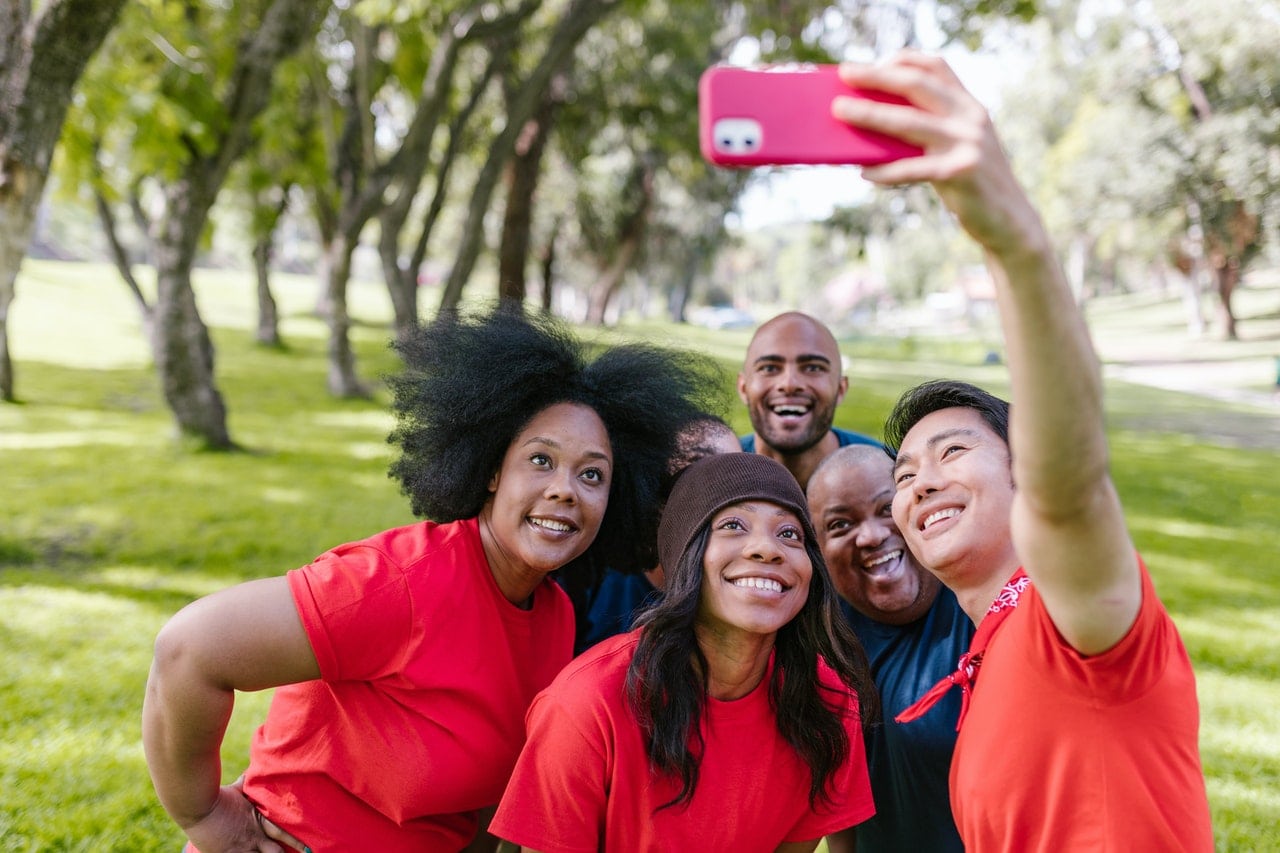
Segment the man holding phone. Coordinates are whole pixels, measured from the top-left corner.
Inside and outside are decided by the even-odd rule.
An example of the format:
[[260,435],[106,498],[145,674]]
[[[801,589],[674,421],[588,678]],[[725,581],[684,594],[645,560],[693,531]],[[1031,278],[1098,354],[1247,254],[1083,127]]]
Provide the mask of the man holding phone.
[[917,559],[949,587],[979,630],[956,672],[925,697],[934,701],[956,684],[964,690],[959,734],[950,776],[951,805],[961,837],[970,852],[1091,849],[1209,851],[1214,847],[1198,745],[1198,703],[1186,650],[1131,542],[1108,467],[1100,370],[1087,331],[1038,214],[1019,185],[986,111],[940,58],[905,51],[885,64],[840,66],[845,84],[900,96],[908,105],[841,96],[832,100],[830,114],[852,127],[892,135],[922,148],[923,154],[865,168],[863,177],[884,186],[929,181],[968,234],[983,247],[997,290],[1015,406],[962,382],[927,383],[906,393],[888,419],[885,441],[895,449],[893,517]]

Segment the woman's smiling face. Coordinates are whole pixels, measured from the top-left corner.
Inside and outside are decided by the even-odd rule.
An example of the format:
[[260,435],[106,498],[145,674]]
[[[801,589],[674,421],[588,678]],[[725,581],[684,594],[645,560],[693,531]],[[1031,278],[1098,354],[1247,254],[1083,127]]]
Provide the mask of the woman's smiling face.
[[503,566],[494,566],[495,571],[506,569],[522,574],[532,572],[546,575],[584,553],[597,536],[607,507],[612,477],[612,448],[604,423],[593,409],[576,403],[557,403],[536,414],[508,447],[500,468],[489,483],[490,498],[483,512]]
[[716,512],[709,523],[710,531],[703,562],[703,582],[698,622],[716,631],[734,630],[755,634],[774,634],[798,614],[807,600],[813,567],[805,547],[804,527],[794,513],[764,500],[753,499],[730,505]]

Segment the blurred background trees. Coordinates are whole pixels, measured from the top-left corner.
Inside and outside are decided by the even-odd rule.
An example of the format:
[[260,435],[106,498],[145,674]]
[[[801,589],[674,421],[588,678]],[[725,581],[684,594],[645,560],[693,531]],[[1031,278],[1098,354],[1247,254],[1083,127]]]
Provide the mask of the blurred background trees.
[[[193,266],[241,267],[258,291],[258,341],[283,346],[270,285],[273,270],[314,275],[317,311],[328,327],[329,392],[343,398],[369,394],[351,349],[348,289],[353,281],[378,281],[394,310],[393,335],[406,334],[423,316],[500,298],[590,324],[664,314],[680,322],[711,304],[764,311],[793,305],[820,312],[839,328],[902,329],[910,305],[980,304],[985,293],[979,258],[925,191],[873,191],[844,169],[785,218],[761,186],[793,184],[795,173],[709,169],[697,152],[696,87],[699,72],[713,62],[826,61],[883,56],[905,45],[944,49],[992,108],[1017,168],[1042,208],[1081,301],[1110,290],[1177,289],[1185,299],[1189,335],[1238,335],[1230,300],[1250,265],[1275,259],[1280,172],[1280,5],[1274,0],[1237,0],[1228,11],[1208,0],[1150,0],[1126,5],[1085,0],[813,0],[686,3],[654,0],[138,0],[91,4],[100,51],[86,34],[72,51],[80,63],[58,66],[68,113],[38,228],[9,199],[40,199],[44,183],[13,179],[17,106],[0,120],[3,267],[16,268],[29,241],[41,255],[112,261],[138,304],[164,396],[181,433],[208,447],[233,447],[214,367],[214,350],[190,280]],[[15,72],[16,34],[36,26],[7,4],[2,89],[8,106],[34,97]],[[0,280],[0,392],[14,397],[4,327],[13,276]],[[43,3],[49,25],[76,1]],[[47,66],[56,49],[48,37],[32,42]]]

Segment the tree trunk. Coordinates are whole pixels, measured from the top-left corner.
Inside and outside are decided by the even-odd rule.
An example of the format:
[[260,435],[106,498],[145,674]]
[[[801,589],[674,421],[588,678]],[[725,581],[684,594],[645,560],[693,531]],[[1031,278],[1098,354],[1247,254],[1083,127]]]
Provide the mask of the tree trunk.
[[0,400],[15,401],[15,381],[8,341],[8,313],[16,292],[16,277],[30,241],[38,207],[75,84],[114,23],[125,0],[54,0],[41,4],[38,16],[31,18],[32,3],[11,1],[0,4]]
[[546,91],[534,115],[526,125],[507,169],[507,189],[502,234],[499,251],[498,294],[500,301],[523,305],[527,292],[526,273],[534,208],[534,198],[541,169],[541,162],[552,122],[557,101],[553,94],[554,83]]
[[132,271],[132,262],[127,249],[120,239],[115,217],[107,200],[100,191],[94,189],[95,205],[100,223],[106,236],[113,261],[117,269],[139,308],[144,336],[154,350],[154,313]]
[[[394,311],[396,339],[405,340],[417,326],[419,311],[419,275],[435,225],[446,201],[453,166],[456,162],[466,130],[497,70],[508,65],[510,58],[507,52],[491,50],[484,71],[472,86],[466,102],[448,123],[446,148],[434,165],[435,178],[430,202],[422,218],[417,239],[406,265],[399,263],[399,246],[416,193],[416,176],[423,171],[425,161],[420,165],[414,160],[402,158],[401,163],[408,173],[401,176],[402,194],[379,213],[380,237],[379,249]],[[452,78],[455,62],[437,69],[433,66],[433,73],[440,78],[429,89],[437,93],[420,107],[435,109],[434,103],[444,97],[440,88],[446,81],[445,72]],[[517,15],[506,20],[499,32],[517,29],[524,17],[518,9]],[[449,49],[455,52],[460,43],[450,43]],[[414,185],[413,193],[406,191]]]
[[556,245],[562,220],[558,215],[553,221],[540,257],[541,279],[541,311],[545,314],[551,315],[553,307],[553,293],[556,262]]
[[[0,400],[7,402],[16,402],[15,384],[8,341],[7,320],[9,309],[15,294],[15,280],[30,239],[35,215],[35,205],[28,203],[29,197],[39,198],[39,192],[31,193],[29,189],[25,192],[8,193],[0,191],[0,274],[3,278],[0,282]],[[19,173],[14,166],[5,167],[5,177],[12,182]]]
[[257,300],[258,308],[255,341],[261,345],[276,348],[282,347],[282,341],[279,333],[278,308],[270,287],[270,266],[273,244],[273,232],[269,232],[257,239],[253,248],[253,256],[257,285]]
[[354,353],[350,343],[350,320],[348,312],[347,291],[355,242],[343,234],[339,234],[331,245],[325,262],[326,292],[329,309],[327,320],[329,332],[327,389],[333,396],[341,398],[367,398],[370,392],[359,380],[356,374]]
[[229,170],[250,143],[253,123],[268,103],[271,77],[278,63],[313,32],[325,0],[273,0],[250,39],[244,44],[226,89],[227,122],[216,145],[185,163],[179,178],[165,187],[165,215],[153,244],[157,281],[155,348],[162,389],[182,436],[215,450],[235,449],[226,425],[226,407],[214,381],[214,356],[212,343],[197,307],[191,284],[191,271],[200,234]]
[[1232,298],[1239,280],[1240,272],[1239,264],[1232,258],[1215,270],[1216,285],[1219,299],[1217,313],[1225,340],[1238,340],[1237,321],[1234,315],[1232,304]]
[[605,321],[608,307],[625,277],[639,251],[642,233],[635,232],[622,240],[617,247],[612,261],[600,274],[590,288],[586,321],[593,325],[602,325]]
[[488,211],[492,194],[506,161],[514,148],[519,133],[537,108],[554,74],[566,64],[582,37],[608,12],[620,5],[620,0],[574,0],[561,18],[538,64],[525,79],[509,102],[506,124],[494,143],[476,181],[454,264],[445,285],[440,307],[442,313],[456,310],[464,287],[470,277],[483,245],[483,220]]
[[174,417],[180,435],[209,449],[226,450],[236,447],[227,430],[225,403],[214,382],[214,347],[199,313],[190,279],[196,246],[212,202],[189,181],[178,181],[166,187],[166,212],[160,232],[153,244],[156,267],[157,292],[155,306],[154,355],[164,397]]
[[604,324],[608,307],[641,248],[653,199],[654,168],[642,159],[635,167],[624,191],[626,195],[634,196],[630,200],[633,206],[620,227],[618,241],[612,261],[602,269],[601,273],[590,289],[588,299],[587,322],[596,325]]
[[[255,340],[260,345],[281,349],[283,343],[279,333],[278,307],[271,289],[270,279],[275,237],[279,223],[288,209],[292,184],[286,181],[273,190],[261,191],[254,194],[253,230],[255,235],[252,253],[256,277],[258,307]],[[274,191],[278,191],[278,198],[272,199]]]

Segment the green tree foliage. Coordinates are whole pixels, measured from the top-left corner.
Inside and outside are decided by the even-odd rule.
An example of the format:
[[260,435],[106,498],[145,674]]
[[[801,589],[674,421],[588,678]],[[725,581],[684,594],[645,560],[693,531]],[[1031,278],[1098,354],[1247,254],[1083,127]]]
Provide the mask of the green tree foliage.
[[244,0],[222,3],[178,3],[144,0],[130,5],[117,31],[85,77],[83,92],[65,148],[69,173],[95,186],[101,197],[129,197],[139,215],[156,270],[155,324],[151,340],[161,387],[180,434],[205,447],[234,447],[227,428],[225,404],[214,380],[214,350],[191,287],[191,270],[214,203],[233,165],[252,144],[255,122],[269,103],[273,73],[281,60],[309,38],[326,4],[323,0]]
[[1233,4],[1230,15],[1213,2],[1155,0],[1109,7],[1064,3],[1023,33],[1037,61],[1007,94],[1001,125],[1059,240],[1080,258],[1077,271],[1103,283],[1126,264],[1142,271],[1153,264],[1172,265],[1190,274],[1193,288],[1199,275],[1215,284],[1223,335],[1236,337],[1231,297],[1243,269],[1263,248],[1277,218],[1276,190],[1280,187],[1280,71],[1274,55],[1280,40],[1280,7],[1270,2]]

